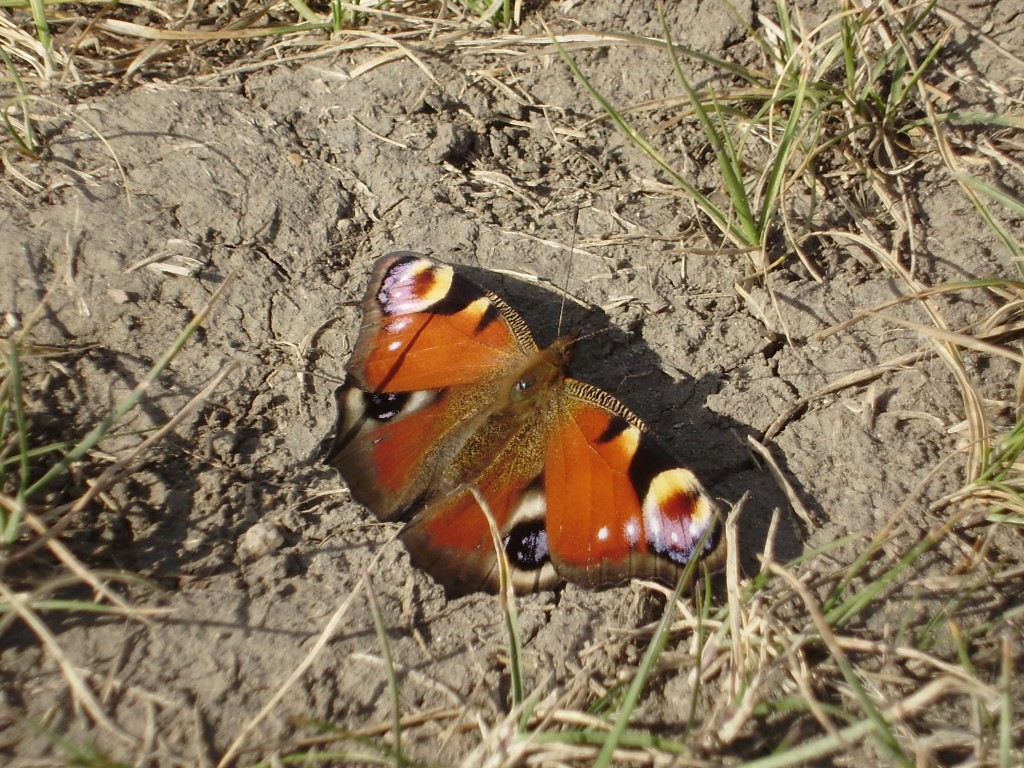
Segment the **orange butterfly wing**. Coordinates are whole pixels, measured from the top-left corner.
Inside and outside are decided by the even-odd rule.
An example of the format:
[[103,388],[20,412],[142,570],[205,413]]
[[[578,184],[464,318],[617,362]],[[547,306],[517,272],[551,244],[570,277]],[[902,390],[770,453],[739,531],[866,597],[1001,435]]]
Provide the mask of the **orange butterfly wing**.
[[718,544],[713,534],[699,553],[698,546],[705,533],[717,523],[713,503],[693,473],[684,467],[648,432],[643,422],[612,396],[598,388],[567,378],[549,439],[544,474],[547,508],[547,538],[553,565],[561,577],[586,586],[611,583],[634,577],[675,580],[694,555],[709,556]]
[[381,258],[376,264],[362,305],[364,318],[353,356],[345,368],[360,388],[371,391],[404,392],[445,388],[463,384],[476,384],[496,377],[537,348],[523,320],[498,297],[486,292],[452,267],[411,252],[397,252]]
[[[487,504],[487,509],[494,519],[509,562],[511,582],[518,593],[551,587],[558,579],[548,556],[545,525],[545,499],[539,480],[543,457],[543,433],[531,426],[508,438],[486,468],[471,481]],[[457,595],[480,590],[497,591],[499,584],[497,559],[489,526],[481,506],[467,486],[463,485],[447,496],[440,497],[413,518],[401,534],[414,564],[430,573],[445,586],[449,594]]]

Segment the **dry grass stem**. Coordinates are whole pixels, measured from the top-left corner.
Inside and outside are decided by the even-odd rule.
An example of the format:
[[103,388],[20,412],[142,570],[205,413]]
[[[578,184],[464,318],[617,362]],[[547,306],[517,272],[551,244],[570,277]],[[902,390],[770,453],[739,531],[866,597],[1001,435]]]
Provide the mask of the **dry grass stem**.
[[237,736],[224,753],[217,764],[218,768],[229,766],[242,749],[249,737],[302,678],[329,643],[337,634],[342,622],[359,591],[353,590],[341,603],[323,629],[311,649],[256,715],[251,718],[240,730]]
[[752,436],[748,436],[747,443],[767,464],[780,488],[786,496],[795,514],[810,528],[814,528],[814,522],[809,512],[803,504],[798,495],[781,470],[768,448],[756,440]]

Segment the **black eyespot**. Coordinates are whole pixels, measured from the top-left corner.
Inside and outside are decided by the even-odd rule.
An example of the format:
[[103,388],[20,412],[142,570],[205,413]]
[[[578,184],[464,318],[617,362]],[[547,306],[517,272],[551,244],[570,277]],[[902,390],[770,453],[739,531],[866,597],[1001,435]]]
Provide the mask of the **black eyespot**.
[[365,392],[363,396],[365,413],[369,418],[379,421],[388,421],[401,413],[410,397],[410,393],[377,392]]
[[546,531],[543,519],[526,522],[513,528],[504,541],[505,552],[512,566],[521,570],[532,571],[541,569],[550,559]]

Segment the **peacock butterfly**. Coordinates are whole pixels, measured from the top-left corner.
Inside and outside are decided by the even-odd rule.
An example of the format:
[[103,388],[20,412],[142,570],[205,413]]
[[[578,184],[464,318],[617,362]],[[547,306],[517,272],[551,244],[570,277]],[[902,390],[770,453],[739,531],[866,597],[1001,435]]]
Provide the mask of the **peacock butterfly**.
[[[483,289],[455,267],[412,252],[395,252],[378,259],[362,304],[363,321],[343,385],[336,392],[339,414],[335,441],[326,461],[340,471],[355,498],[381,519],[405,522],[401,535],[414,563],[442,582],[450,596],[498,588],[498,567],[488,523],[470,488],[476,486],[497,522],[517,592],[548,588],[561,578],[590,587],[635,577],[674,580],[694,555],[720,561],[715,506],[693,473],[680,465],[634,413],[607,392],[567,376],[571,339],[563,338],[540,350],[522,317],[498,296]],[[696,550],[709,528],[715,528],[699,554]]]

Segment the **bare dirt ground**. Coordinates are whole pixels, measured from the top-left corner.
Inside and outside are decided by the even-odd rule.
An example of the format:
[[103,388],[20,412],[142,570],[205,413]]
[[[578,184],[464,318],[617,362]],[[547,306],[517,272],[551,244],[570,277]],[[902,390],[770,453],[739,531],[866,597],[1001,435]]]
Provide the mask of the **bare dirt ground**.
[[[616,394],[650,423],[725,505],[751,494],[740,521],[742,566],[755,575],[775,511],[782,516],[771,540],[779,563],[832,544],[813,566],[819,574],[846,567],[900,509],[900,525],[888,546],[899,552],[937,524],[936,501],[962,486],[965,406],[956,383],[917,330],[871,316],[827,335],[820,333],[906,293],[863,247],[821,239],[807,244],[825,279],[815,281],[795,258],[759,282],[747,254],[707,249],[694,209],[614,127],[548,44],[536,15],[520,31],[538,41],[509,54],[485,37],[360,69],[381,50],[342,54],[214,78],[143,82],[63,103],[46,125],[46,161],[17,165],[35,187],[6,175],[0,212],[0,307],[16,325],[46,301],[32,339],[54,353],[32,370],[34,423],[54,441],[81,437],[127,394],[228,277],[232,279],[210,317],[103,450],[113,457],[141,431],[165,423],[216,374],[233,365],[224,383],[121,483],[91,505],[65,534],[71,551],[98,572],[121,570],[148,577],[119,591],[152,616],[49,612],[46,621],[71,665],[103,704],[107,723],[82,711],[55,656],[23,622],[6,625],[0,649],[1,756],[8,765],[58,764],[71,759],[54,734],[125,764],[216,765],[239,736],[245,765],[329,728],[363,734],[367,745],[389,744],[391,701],[363,578],[370,576],[399,673],[403,715],[423,719],[405,728],[404,754],[433,765],[479,760],[508,711],[507,640],[497,599],[482,594],[449,601],[429,576],[412,568],[394,533],[350,500],[341,479],[322,462],[336,416],[333,396],[353,342],[371,262],[389,250],[410,249],[476,268],[475,276],[518,308],[543,343],[555,337],[561,285],[592,309],[569,303],[568,327],[602,331],[581,347],[575,374]],[[570,709],[587,710],[634,668],[665,601],[645,586],[634,583],[593,592],[570,585],[519,600],[528,690]],[[922,164],[915,172],[915,270],[933,284],[1016,274],[1009,254],[995,242],[957,186]],[[934,552],[859,619],[854,634],[895,641],[906,628],[943,615],[944,583],[973,544],[970,534]],[[679,92],[665,52],[624,43],[579,50],[579,65],[610,100],[625,107]],[[753,3],[673,3],[669,20],[678,42],[750,62],[746,25],[757,23]],[[692,696],[690,667],[666,665],[649,686],[633,722],[655,734],[680,738],[690,717],[724,716],[725,704]],[[657,13],[617,1],[544,8],[542,17],[562,31],[605,30],[660,37]],[[811,738],[815,724],[776,713],[721,744],[691,744],[692,754],[711,760],[762,755],[790,738]],[[1018,367],[1004,357],[978,357],[969,373],[997,423],[1012,424]],[[710,150],[690,127],[666,123],[658,145],[711,193]],[[1024,53],[1017,1],[967,6],[961,12],[1018,56]],[[964,37],[958,63],[1019,92],[1023,70]],[[343,619],[304,675],[253,729],[245,730],[310,650],[343,605]],[[987,310],[984,295],[937,299],[952,328],[966,326]],[[799,519],[781,484],[749,447],[750,437],[765,441],[809,519]],[[670,639],[668,658],[692,653],[692,634],[680,631]],[[1011,530],[994,545],[1009,559],[1020,557],[1020,537]],[[885,363],[885,369],[850,386],[822,392],[845,377]],[[920,323],[921,311],[906,304],[885,309],[889,316]],[[725,583],[715,581],[713,602],[725,602]],[[65,482],[78,488],[91,477],[73,472]],[[936,720],[966,717],[937,706]],[[976,605],[978,623],[996,609]],[[690,62],[696,83],[709,75]],[[541,278],[532,284],[500,270]],[[1011,584],[1004,600],[1022,604]]]

